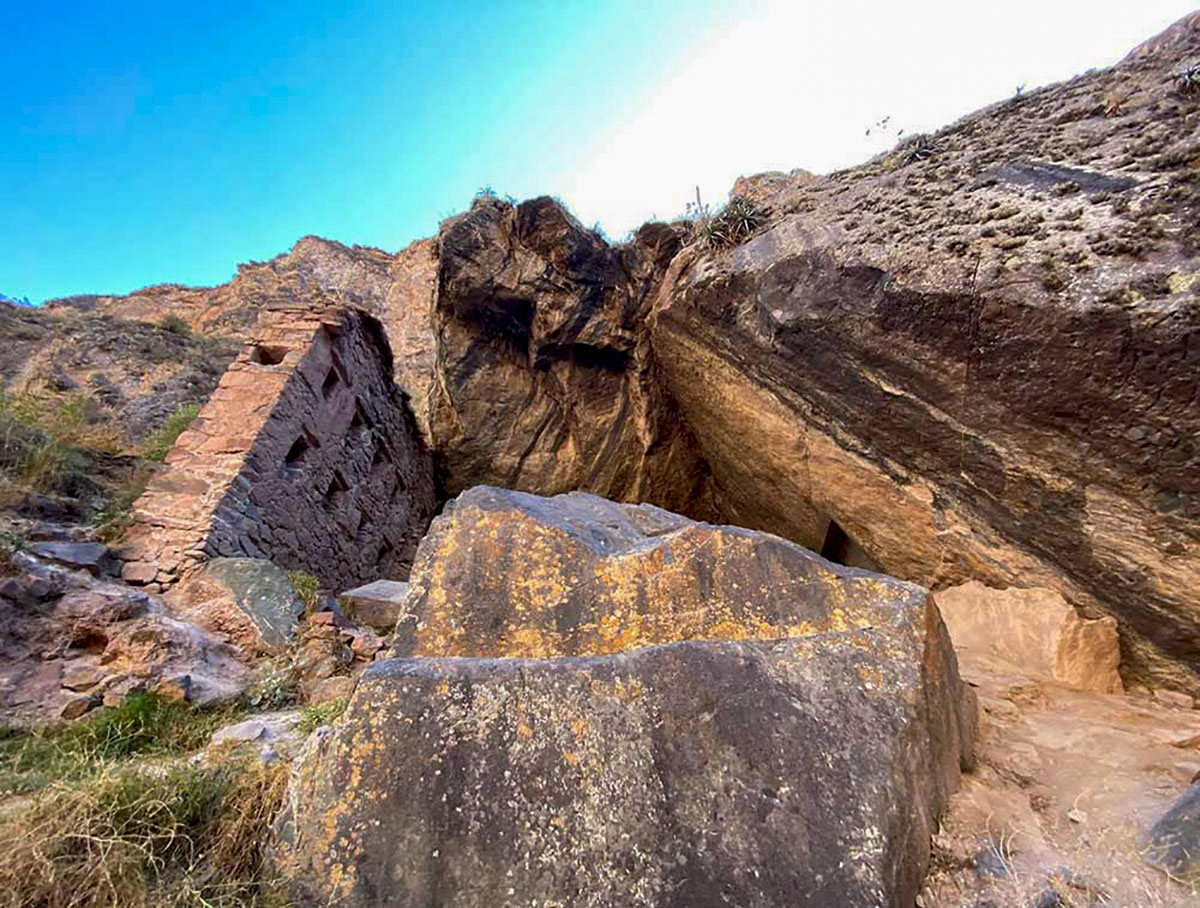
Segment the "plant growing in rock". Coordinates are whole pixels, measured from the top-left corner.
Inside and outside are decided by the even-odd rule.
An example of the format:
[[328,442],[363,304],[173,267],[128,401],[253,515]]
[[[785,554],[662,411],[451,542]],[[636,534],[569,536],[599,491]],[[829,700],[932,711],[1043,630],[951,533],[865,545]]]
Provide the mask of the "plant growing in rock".
[[0,531],[0,577],[14,575],[19,572],[19,565],[16,559],[17,554],[24,548],[24,540],[18,533],[8,530]]
[[182,406],[169,416],[162,426],[147,439],[143,454],[146,459],[156,461],[162,461],[174,445],[178,438],[198,414],[201,408],[200,404],[188,404]]
[[903,140],[897,148],[899,166],[903,167],[929,159],[941,151],[940,143],[932,136],[921,133]]
[[343,698],[338,698],[325,703],[308,705],[302,712],[301,718],[295,729],[302,734],[307,735],[319,727],[331,724],[345,711],[348,702]]
[[706,249],[717,250],[734,247],[747,239],[765,222],[765,212],[748,199],[740,196],[735,196],[722,208],[713,215],[709,206],[701,202],[698,187],[695,203],[688,203],[686,217],[694,224],[693,239],[699,241]]
[[1189,99],[1200,98],[1200,61],[1193,61],[1180,70],[1172,74],[1171,78],[1178,93],[1182,96]]
[[291,571],[288,575],[297,595],[304,604],[308,611],[314,610],[320,600],[321,586],[319,579],[310,573],[302,571]]

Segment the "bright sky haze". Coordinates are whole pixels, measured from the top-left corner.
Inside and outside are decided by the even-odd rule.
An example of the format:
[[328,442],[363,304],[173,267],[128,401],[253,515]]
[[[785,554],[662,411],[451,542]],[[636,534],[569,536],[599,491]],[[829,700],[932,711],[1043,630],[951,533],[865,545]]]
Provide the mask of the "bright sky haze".
[[[519,198],[556,194],[589,226],[597,222],[614,238],[649,218],[678,216],[699,185],[704,201],[720,204],[737,175],[801,167],[818,173],[853,165],[894,144],[897,132],[932,131],[985,104],[1119,60],[1130,48],[1195,8],[1185,0],[950,2],[801,2],[797,0],[441,2],[311,2],[38,2],[0,0],[9,50],[0,96],[0,293],[39,300],[83,292],[122,293],[163,281],[210,286],[230,279],[238,262],[270,258],[309,233],[393,251],[436,230],[438,220],[464,208],[481,186]],[[886,115],[891,129],[865,131]]]

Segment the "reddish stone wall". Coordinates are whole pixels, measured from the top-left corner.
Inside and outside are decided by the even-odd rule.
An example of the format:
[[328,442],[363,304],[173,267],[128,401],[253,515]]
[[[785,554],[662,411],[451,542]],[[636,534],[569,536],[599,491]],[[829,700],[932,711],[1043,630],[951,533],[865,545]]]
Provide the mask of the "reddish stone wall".
[[403,395],[393,381],[390,347],[378,322],[360,311],[276,310],[270,323],[230,368],[216,392],[167,458],[167,467],[152,483],[135,508],[136,526],[124,551],[126,580],[164,588],[209,556],[265,557],[286,568],[307,570],[335,590],[377,578],[404,578],[435,505],[431,461]]

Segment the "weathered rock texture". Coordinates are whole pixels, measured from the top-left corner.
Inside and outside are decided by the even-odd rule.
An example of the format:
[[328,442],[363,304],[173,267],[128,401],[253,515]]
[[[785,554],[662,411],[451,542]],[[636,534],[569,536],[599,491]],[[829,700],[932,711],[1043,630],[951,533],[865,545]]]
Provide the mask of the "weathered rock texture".
[[171,590],[168,597],[175,614],[226,638],[248,657],[279,651],[293,642],[305,607],[287,573],[270,560],[239,557],[210,559],[196,570],[190,572]]
[[376,320],[355,310],[282,312],[230,368],[214,395],[167,458],[167,469],[155,477],[134,510],[137,523],[123,551],[127,581],[168,585],[208,556],[268,558],[287,568],[307,570],[329,587],[341,588],[378,577],[403,576],[433,510],[432,464],[400,391],[393,383],[389,346]]
[[934,598],[958,653],[970,652],[974,658],[991,659],[1030,676],[1055,681],[1078,690],[1118,693],[1124,689],[1118,670],[1120,653],[1115,619],[1108,617],[1092,620],[1080,617],[1058,592],[1045,589],[994,589],[974,581],[937,592]]
[[433,416],[433,435],[439,458],[439,478],[450,495],[481,482],[550,494],[582,488],[614,499],[652,500],[665,507],[713,516],[707,505],[707,478],[690,433],[674,418],[654,368],[643,327],[653,291],[667,263],[680,247],[680,236],[666,224],[646,225],[628,246],[612,247],[583,227],[555,201],[542,197],[516,206],[493,199],[479,199],[470,211],[441,225],[437,302],[439,393]]
[[102,703],[115,705],[134,690],[166,690],[197,704],[231,700],[245,691],[253,675],[228,642],[168,613],[160,600],[118,584],[87,582],[73,574],[28,564],[27,573],[0,583],[0,713],[10,725],[39,725],[60,717],[75,718]]
[[1200,223],[1200,103],[1179,93],[1170,75],[1200,49],[1200,20],[1194,16],[1174,40],[1124,64],[995,105],[936,134],[928,157],[906,160],[904,149],[862,167],[816,179],[802,175],[770,196],[771,222],[761,234],[730,253],[676,256],[654,309],[652,339],[655,360],[715,479],[720,507],[730,520],[819,546],[831,517],[887,572],[934,587],[980,578],[995,586],[1036,585],[1057,589],[1076,605],[1109,613],[1120,621],[1129,668],[1193,690],[1200,688],[1200,614],[1193,591],[1200,580],[1200,384],[1198,227]]
[[972,748],[973,701],[959,679],[948,636],[925,590],[890,578],[833,565],[794,544],[762,533],[698,523],[650,506],[621,505],[578,492],[550,499],[480,486],[452,501],[421,545],[394,648],[418,657],[390,660],[366,669],[346,715],[303,762],[286,826],[289,861],[311,900],[349,905],[484,905],[500,900],[571,905],[912,905],[928,856],[928,838]]
[[278,260],[244,267],[232,283],[206,291],[158,287],[126,298],[91,301],[103,313],[147,315],[177,309],[203,330],[246,331],[273,307],[354,304],[377,315],[402,356],[393,372],[410,397],[447,494],[483,481],[547,494],[578,487],[621,500],[645,500],[694,516],[766,530],[934,588],[970,581],[1053,588],[1090,617],[1110,613],[1120,623],[1126,672],[1200,693],[1200,611],[1192,592],[1200,581],[1200,420],[1197,326],[1200,321],[1200,99],[1180,91],[1173,75],[1200,52],[1200,19],[1193,15],[1113,68],[1008,99],[861,167],[819,177],[801,171],[746,178],[738,188],[767,211],[759,234],[733,250],[711,251],[691,242],[685,225],[646,225],[629,243],[611,247],[546,198],[515,206],[487,197],[399,256],[307,238]]

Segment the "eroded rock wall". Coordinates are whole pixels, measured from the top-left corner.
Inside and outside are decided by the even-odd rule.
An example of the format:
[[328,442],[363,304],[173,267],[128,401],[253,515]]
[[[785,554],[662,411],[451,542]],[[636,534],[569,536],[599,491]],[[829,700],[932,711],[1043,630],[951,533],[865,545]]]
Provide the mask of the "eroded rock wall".
[[1171,73],[1200,43],[1194,23],[1167,55],[1151,55],[992,107],[931,137],[925,156],[908,158],[903,150],[854,171],[775,184],[770,225],[762,234],[728,253],[677,257],[655,309],[652,333],[656,360],[688,424],[708,428],[695,434],[716,482],[720,507],[733,519],[818,546],[828,517],[836,521],[888,572],[936,587],[976,577],[1000,586],[1049,585],[1086,610],[1112,614],[1120,621],[1127,667],[1193,690],[1200,686],[1200,615],[1193,593],[1200,576],[1200,369],[1197,235],[1200,107],[1177,91]]
[[646,225],[629,245],[615,248],[581,225],[557,202],[546,197],[516,205],[485,197],[468,212],[443,224],[438,240],[439,260],[436,315],[438,391],[432,421],[440,481],[449,495],[483,482],[548,494],[580,488],[620,500],[647,500],[701,517],[714,515],[707,498],[707,475],[689,431],[677,418],[657,376],[644,325],[652,295],[666,266],[681,244],[679,235],[666,224]]

